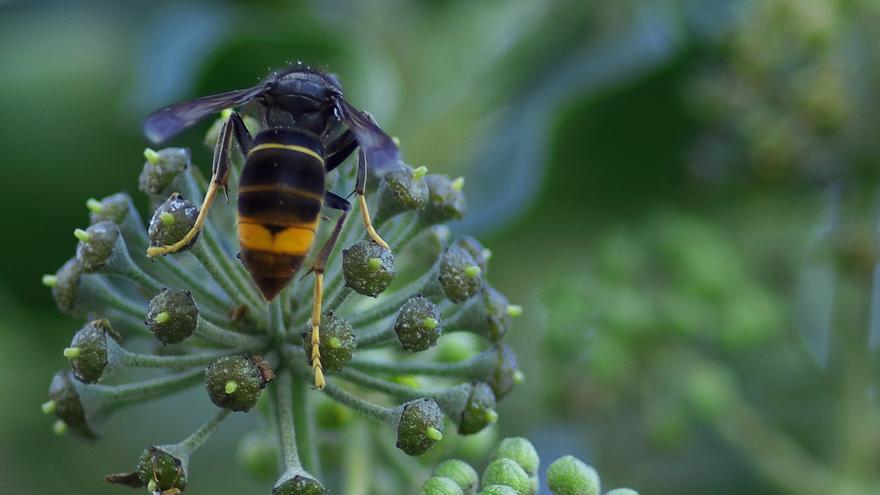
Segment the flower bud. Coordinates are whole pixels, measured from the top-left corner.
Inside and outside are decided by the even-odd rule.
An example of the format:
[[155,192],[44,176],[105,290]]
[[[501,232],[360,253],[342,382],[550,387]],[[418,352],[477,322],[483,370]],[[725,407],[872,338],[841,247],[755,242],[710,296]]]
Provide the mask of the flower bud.
[[[356,349],[356,343],[353,329],[350,323],[344,319],[337,316],[332,311],[325,314],[320,320],[320,341],[319,348],[322,366],[325,371],[340,371],[350,362]],[[312,329],[310,324],[306,331],[302,332],[303,345],[309,362],[311,362],[312,344],[311,346]]]
[[489,458],[493,460],[503,458],[510,459],[514,461],[531,477],[537,476],[540,462],[539,456],[533,445],[527,439],[520,437],[504,438],[495,448]]
[[461,309],[460,313],[451,321],[447,322],[446,332],[459,331],[469,331],[482,336],[494,342],[501,340],[512,325],[512,317],[509,311],[510,304],[505,296],[487,284],[483,284],[475,295],[469,299]]
[[[165,202],[156,209],[149,223],[148,234],[152,246],[160,246],[171,245],[181,240],[194,226],[199,213],[198,207],[185,199],[178,193],[172,193]],[[199,236],[195,236],[190,244],[194,243]]]
[[427,479],[421,488],[420,495],[464,495],[463,491],[456,482],[448,478],[439,476],[433,476]]
[[239,355],[223,357],[215,361],[206,369],[205,376],[206,388],[213,403],[219,407],[235,411],[247,411],[255,405],[263,389],[267,383],[274,379],[274,373],[268,363],[259,356],[248,356]]
[[166,148],[157,152],[149,149],[144,152],[146,161],[139,177],[139,190],[153,197],[163,197],[174,191],[168,190],[177,177],[181,175],[190,165],[190,155],[189,150],[182,148]]
[[473,257],[477,264],[485,274],[488,268],[488,262],[491,256],[491,251],[483,246],[478,240],[471,236],[464,236],[456,240],[456,244],[467,250],[469,254]]
[[505,485],[490,485],[484,487],[477,495],[517,495],[518,493],[515,489]]
[[53,376],[49,391],[49,398],[57,418],[64,422],[70,429],[87,438],[96,438],[96,433],[93,427],[88,421],[80,394],[71,377],[70,371],[60,371]]
[[404,166],[385,174],[378,188],[378,206],[375,221],[380,223],[401,213],[422,208],[428,200],[428,187],[426,181],[421,177],[416,177],[411,166]]
[[115,224],[109,221],[104,221],[93,224],[84,231],[80,230],[76,230],[76,236],[80,241],[77,246],[76,251],[76,257],[85,272],[93,272],[98,270],[107,263],[117,245],[117,241],[120,236],[118,228]]
[[165,288],[150,301],[145,323],[156,338],[164,344],[175,344],[181,342],[191,336],[195,332],[198,322],[199,312],[189,291],[173,288]]
[[82,270],[80,263],[76,258],[71,258],[55,273],[51,289],[52,294],[58,308],[62,313],[69,314],[73,314],[75,310],[75,306],[77,291]]
[[125,193],[118,193],[106,197],[99,201],[91,199],[86,203],[90,213],[90,223],[93,224],[103,221],[110,221],[118,225],[122,224],[134,210],[130,196]]
[[554,495],[600,495],[600,479],[595,469],[576,458],[569,455],[556,460],[548,466],[547,475],[548,487]]
[[628,488],[619,488],[608,491],[605,495],[639,495],[638,491]]
[[466,209],[466,202],[460,186],[461,180],[451,181],[447,176],[430,174],[424,178],[428,188],[428,201],[425,206],[420,212],[419,217],[422,225],[432,225],[462,218]]
[[342,252],[343,256],[342,265],[346,285],[361,294],[374,297],[383,292],[391,283],[396,273],[393,255],[391,251],[380,246],[372,240],[361,240]]
[[440,258],[439,280],[447,297],[454,302],[462,302],[475,294],[483,282],[481,269],[474,258],[461,244],[455,243],[444,251]]
[[400,406],[401,412],[398,421],[396,446],[409,455],[416,456],[423,454],[438,441],[442,439],[442,434],[444,427],[442,410],[433,399],[425,398],[412,401]]
[[75,377],[83,383],[94,383],[100,380],[103,376],[108,363],[108,336],[117,340],[120,338],[113,330],[108,320],[100,319],[88,323],[75,333],[70,345],[64,353],[68,358]]
[[328,492],[319,482],[306,472],[299,470],[289,469],[276,484],[272,491],[272,495],[326,495]]
[[264,432],[253,431],[246,434],[238,444],[237,454],[237,458],[240,464],[249,474],[258,479],[271,479],[277,475],[277,463],[278,449],[277,442],[269,435]]
[[439,311],[435,304],[420,294],[411,298],[400,308],[394,322],[394,330],[402,348],[414,352],[422,351],[434,346],[441,333]]
[[475,378],[485,381],[491,386],[496,397],[500,399],[508,394],[521,378],[515,353],[510,346],[500,343],[485,351],[475,358]]
[[116,484],[123,484],[135,487],[145,487],[152,493],[164,493],[175,489],[181,492],[186,488],[187,483],[186,466],[188,459],[180,454],[171,452],[164,446],[153,446],[143,451],[140,457],[134,473],[107,476],[107,481]]
[[497,414],[495,410],[496,404],[496,398],[491,388],[486,383],[480,382],[474,382],[471,386],[467,401],[457,420],[459,424],[458,432],[463,435],[468,435],[476,433],[482,430],[487,426],[497,420]]
[[441,463],[433,470],[433,477],[443,477],[452,480],[462,491],[466,495],[474,493],[478,486],[479,482],[479,478],[478,474],[470,464],[458,459],[450,459]]
[[483,473],[482,482],[482,486],[485,487],[493,485],[503,485],[513,488],[518,495],[527,495],[530,490],[530,480],[528,475],[515,461],[504,458],[493,460],[487,467]]

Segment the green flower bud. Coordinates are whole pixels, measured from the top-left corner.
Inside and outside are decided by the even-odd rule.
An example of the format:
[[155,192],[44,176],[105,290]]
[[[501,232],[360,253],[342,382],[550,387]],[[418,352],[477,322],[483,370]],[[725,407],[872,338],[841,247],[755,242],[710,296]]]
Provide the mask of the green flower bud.
[[420,495],[464,495],[463,491],[456,482],[446,477],[434,476],[426,480],[421,489]]
[[505,485],[490,485],[483,488],[477,495],[517,495],[518,492],[515,489]]
[[501,340],[510,328],[512,323],[512,318],[508,310],[509,302],[505,296],[487,284],[482,284],[478,292],[465,303],[458,315],[447,322],[446,328],[447,332],[458,331],[469,331],[482,336],[494,342]]
[[238,461],[249,474],[258,479],[270,480],[277,476],[277,467],[278,445],[274,438],[263,432],[253,431],[246,434],[238,444],[237,455]]
[[173,191],[168,190],[177,177],[187,170],[191,162],[189,150],[182,148],[167,148],[156,152],[151,150],[145,151],[146,161],[139,177],[139,190],[153,197],[164,197]]
[[58,308],[62,313],[69,314],[73,314],[75,310],[75,303],[80,277],[82,270],[80,263],[76,258],[71,258],[54,274],[54,282],[51,288],[51,292]]
[[473,257],[461,244],[455,243],[444,251],[440,258],[440,265],[439,280],[447,297],[454,302],[461,302],[466,300],[477,292],[483,282],[481,275],[482,271]]
[[416,178],[412,168],[405,166],[385,174],[379,186],[378,193],[378,206],[375,218],[376,223],[380,223],[401,213],[422,208],[428,202],[428,187],[426,182],[420,178]]
[[452,480],[461,490],[464,495],[472,495],[476,490],[479,483],[479,476],[472,466],[462,460],[456,459],[450,459],[441,463],[433,470],[433,477],[443,477]]
[[515,461],[504,458],[493,460],[487,467],[483,473],[482,482],[482,486],[485,487],[493,485],[503,485],[513,488],[518,495],[528,495],[530,488],[530,480],[528,475]]
[[[198,207],[186,200],[179,193],[172,193],[165,202],[156,209],[149,223],[148,234],[152,246],[158,246],[171,245],[181,240],[194,226],[199,213]],[[193,244],[199,236],[195,236],[187,248]]]
[[144,451],[138,463],[137,470],[140,479],[149,490],[161,493],[175,488],[182,491],[186,488],[187,482],[185,463],[188,461],[166,451],[160,446],[154,446]]
[[619,488],[608,491],[605,495],[639,495],[638,491],[628,488]]
[[74,376],[83,383],[94,383],[100,380],[103,376],[108,363],[108,336],[116,340],[120,338],[113,330],[108,320],[100,319],[88,323],[76,332],[67,351],[74,350],[77,352],[65,352],[68,357]]
[[235,411],[247,411],[255,405],[263,389],[274,377],[274,373],[268,363],[259,356],[250,357],[240,355],[223,357],[215,361],[206,369],[205,376],[206,388],[213,403],[219,407]]
[[120,236],[118,228],[115,224],[109,221],[103,221],[92,225],[84,231],[79,231],[77,236],[80,240],[76,249],[76,257],[85,272],[94,272],[104,266],[108,261],[117,245],[117,241]]
[[482,430],[487,426],[497,420],[497,413],[495,412],[496,402],[495,396],[491,388],[486,383],[480,382],[474,382],[471,387],[471,390],[466,403],[458,419],[459,427],[458,432],[464,435],[468,435],[476,433]]
[[488,263],[492,254],[490,250],[482,245],[478,240],[471,236],[463,236],[456,240],[456,244],[458,244],[468,251],[485,274],[488,269]]
[[491,454],[490,459],[506,458],[515,461],[531,477],[536,476],[538,472],[540,461],[539,455],[533,445],[527,439],[520,437],[504,438],[496,447]]
[[[332,311],[325,314],[320,320],[320,341],[319,348],[322,366],[325,371],[340,371],[350,362],[356,349],[356,343],[353,329],[349,322],[337,316]],[[311,346],[312,330],[310,324],[306,331],[302,332],[303,345],[309,362],[311,361],[312,344]]]
[[182,289],[171,288],[160,291],[150,302],[145,323],[156,338],[164,344],[173,344],[181,342],[195,333],[199,316],[199,312],[190,292]]
[[118,225],[123,224],[130,214],[135,211],[132,201],[129,195],[125,193],[118,193],[107,197],[99,201],[91,199],[87,202],[87,206],[90,212],[90,223],[93,224],[103,221],[110,221]]
[[272,495],[326,495],[328,492],[321,484],[309,474],[300,470],[289,469],[276,484],[272,491]]
[[484,381],[490,385],[496,397],[500,399],[507,395],[518,382],[519,371],[516,356],[512,348],[508,345],[499,343],[474,358],[474,378]]
[[421,455],[433,446],[437,441],[441,440],[444,427],[442,410],[433,399],[425,398],[409,402],[399,407],[401,411],[398,421],[397,430],[397,441],[396,446],[407,454],[413,456]]
[[547,475],[548,488],[556,495],[600,495],[600,481],[599,476],[595,469],[576,458],[569,455],[556,460],[548,466]]
[[400,308],[394,322],[394,330],[402,348],[414,352],[422,351],[434,346],[441,333],[439,311],[435,304],[420,294],[411,298]]
[[59,371],[53,378],[49,390],[49,399],[53,403],[54,415],[72,430],[84,437],[92,439],[96,437],[96,432],[87,419],[81,396],[71,377],[71,373],[67,371]]
[[420,220],[423,225],[432,225],[462,218],[466,209],[465,197],[461,190],[454,181],[450,181],[447,176],[430,174],[424,178],[428,188],[428,202],[419,214]]
[[390,284],[396,274],[393,253],[389,250],[383,248],[371,240],[361,240],[342,252],[343,256],[342,265],[346,285],[361,294],[374,297],[383,292]]

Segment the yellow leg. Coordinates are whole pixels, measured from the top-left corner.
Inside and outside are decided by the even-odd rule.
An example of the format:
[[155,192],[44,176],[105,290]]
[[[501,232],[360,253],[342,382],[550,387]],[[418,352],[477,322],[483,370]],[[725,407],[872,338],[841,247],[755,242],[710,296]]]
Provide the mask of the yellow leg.
[[358,194],[358,200],[364,225],[371,239],[381,246],[386,249],[390,249],[390,246],[380,236],[376,231],[373,226],[364,194]]
[[177,252],[183,249],[191,243],[201,230],[207,218],[208,213],[219,189],[223,188],[222,184],[212,180],[205,197],[194,225],[181,240],[171,245],[150,247],[147,250],[147,257],[153,257]]
[[316,389],[321,390],[325,387],[325,382],[322,370],[320,351],[319,345],[320,343],[320,336],[319,331],[322,307],[323,287],[323,273],[315,272],[315,279],[313,307],[311,323],[312,327],[311,344],[311,364],[314,371],[315,385]]

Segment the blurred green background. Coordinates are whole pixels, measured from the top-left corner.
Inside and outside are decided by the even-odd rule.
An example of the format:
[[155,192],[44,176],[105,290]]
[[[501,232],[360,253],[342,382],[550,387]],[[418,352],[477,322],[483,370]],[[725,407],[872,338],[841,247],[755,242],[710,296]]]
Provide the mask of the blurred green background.
[[[490,278],[511,300],[526,307],[510,339],[528,380],[500,405],[499,433],[530,436],[546,460],[571,452],[597,467],[608,487],[627,485],[646,493],[704,494],[875,493],[880,485],[880,408],[877,403],[880,292],[876,266],[880,100],[880,7],[873,1],[794,0],[446,1],[8,2],[0,2],[0,149],[4,242],[0,243],[0,493],[122,493],[100,480],[105,473],[126,469],[145,444],[179,438],[202,414],[163,402],[120,415],[97,444],[55,437],[38,408],[77,323],[60,316],[39,275],[54,272],[74,251],[73,229],[88,223],[84,200],[126,190],[145,205],[135,186],[145,145],[139,126],[146,113],[172,101],[252,85],[270,69],[299,59],[337,72],[352,102],[372,112],[400,141],[407,163],[467,178],[468,216],[452,229],[477,235],[494,253]],[[236,443],[252,420],[238,416],[194,459],[192,493],[268,493],[267,482],[251,480],[234,462]],[[210,154],[200,143],[204,126],[185,133],[175,144],[190,147],[205,171]]]

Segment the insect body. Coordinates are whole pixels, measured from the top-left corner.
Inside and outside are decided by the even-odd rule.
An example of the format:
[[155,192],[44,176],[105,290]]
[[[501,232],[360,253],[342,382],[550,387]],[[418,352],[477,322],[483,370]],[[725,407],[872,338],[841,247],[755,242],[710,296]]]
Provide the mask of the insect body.
[[161,142],[216,112],[255,101],[262,112],[264,129],[252,138],[238,113],[232,112],[221,128],[214,152],[211,182],[194,226],[179,242],[168,246],[155,246],[148,249],[148,257],[178,252],[190,244],[201,229],[218,191],[225,188],[228,180],[230,144],[234,137],[246,159],[239,183],[238,199],[240,259],[267,301],[271,301],[294,277],[314,241],[322,206],[342,211],[330,236],[318,253],[311,269],[315,274],[315,293],[312,312],[312,364],[318,389],[324,386],[318,346],[324,266],[338,238],[351,207],[347,200],[325,189],[325,175],[358,150],[357,195],[365,228],[373,240],[384,247],[389,247],[373,227],[364,197],[367,165],[381,172],[399,166],[399,152],[392,139],[380,129],[370,115],[355,108],[345,100],[339,82],[331,75],[299,64],[273,73],[256,87],[209,96],[169,106],[151,114],[144,124],[145,134],[154,142]]

